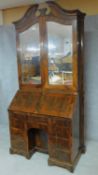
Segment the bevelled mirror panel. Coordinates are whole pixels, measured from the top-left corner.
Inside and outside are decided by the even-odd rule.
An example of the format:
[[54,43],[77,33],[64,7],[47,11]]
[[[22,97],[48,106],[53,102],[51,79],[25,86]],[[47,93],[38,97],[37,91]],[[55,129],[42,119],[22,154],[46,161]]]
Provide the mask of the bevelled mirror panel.
[[73,43],[72,25],[67,25],[49,21],[48,23],[47,21],[47,27],[48,33],[47,31],[48,37],[48,81],[50,85],[69,85],[73,83],[73,63],[72,64],[73,47],[72,43]]
[[34,25],[24,32],[20,33],[19,36],[19,47],[18,51],[19,55],[19,60],[21,67],[21,73],[22,84],[41,84],[40,66],[40,47],[39,30],[39,24],[36,24]]

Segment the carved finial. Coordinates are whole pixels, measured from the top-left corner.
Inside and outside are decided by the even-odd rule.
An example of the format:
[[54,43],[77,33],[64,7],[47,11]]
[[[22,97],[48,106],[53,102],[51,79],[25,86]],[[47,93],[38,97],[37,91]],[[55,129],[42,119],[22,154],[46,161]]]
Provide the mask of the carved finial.
[[51,11],[51,10],[47,3],[46,2],[44,3],[40,3],[37,10],[36,15],[36,16],[40,16],[43,10],[45,10],[45,15],[49,15]]

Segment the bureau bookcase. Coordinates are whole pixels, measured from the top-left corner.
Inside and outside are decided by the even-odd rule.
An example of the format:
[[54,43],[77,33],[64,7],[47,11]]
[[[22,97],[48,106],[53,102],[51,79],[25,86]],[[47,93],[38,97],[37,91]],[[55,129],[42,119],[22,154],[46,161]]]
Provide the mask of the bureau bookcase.
[[81,154],[85,152],[84,135],[84,102],[83,57],[84,31],[84,20],[85,14],[77,10],[65,10],[55,3],[49,0],[48,2],[39,4],[32,5],[28,10],[22,19],[14,23],[16,29],[17,49],[18,70],[19,84],[19,89],[15,95],[9,107],[10,140],[11,142],[10,153],[22,155],[29,159],[34,152],[38,151],[48,153],[49,157],[48,161],[49,165],[55,165],[67,168],[72,172]]

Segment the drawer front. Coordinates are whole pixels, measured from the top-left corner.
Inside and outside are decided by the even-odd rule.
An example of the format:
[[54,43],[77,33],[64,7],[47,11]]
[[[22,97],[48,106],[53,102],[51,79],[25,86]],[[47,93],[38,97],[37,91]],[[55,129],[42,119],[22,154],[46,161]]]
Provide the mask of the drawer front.
[[10,131],[11,135],[16,135],[17,137],[20,136],[25,137],[25,133],[24,130],[12,127],[11,126]]
[[55,148],[53,149],[59,149],[65,151],[70,151],[72,148],[72,139],[64,139],[50,136],[48,138],[48,142],[49,148],[53,148],[51,149]]
[[20,120],[25,120],[26,119],[26,115],[20,113],[10,112],[9,114],[9,118],[12,119],[13,117]]
[[56,125],[58,127],[69,127],[71,124],[71,120],[65,119],[63,118],[59,119],[61,118],[52,117],[50,120],[51,125],[54,125],[52,126]]
[[32,128],[43,129],[47,131],[48,131],[48,119],[47,118],[39,117],[28,116],[27,118],[27,122],[28,128]]
[[63,151],[57,149],[56,152],[56,157],[55,158],[60,161],[65,163],[65,161],[70,162],[70,155],[67,153]]
[[64,162],[70,162],[70,154],[61,150],[57,149],[49,149],[49,157],[52,159],[56,159],[58,161],[66,163]]
[[23,121],[18,119],[19,118],[14,118],[14,117],[10,119],[10,126],[15,128],[24,129],[25,127],[25,123],[23,119]]
[[64,120],[58,120],[54,119],[56,120],[52,119],[54,120],[51,119],[49,122],[49,128],[48,126],[49,132],[49,134],[52,136],[54,136],[66,139],[70,139],[72,136],[72,129],[71,122]]
[[24,140],[23,137],[19,136],[17,137],[16,135],[12,135],[11,138],[11,146],[14,150],[15,149],[23,151],[26,150],[26,145]]
[[46,124],[48,123],[48,118],[46,117],[39,116],[41,117],[35,117],[31,115],[32,116],[27,116],[27,121],[31,123],[34,122],[35,123],[39,123],[37,122],[41,123]]
[[9,119],[10,123],[10,126],[15,128],[24,129],[25,127],[26,117],[23,115],[14,113],[10,113]]
[[72,144],[71,140],[65,139],[59,139],[56,137],[49,137],[48,147],[49,153],[50,158],[55,159],[58,161],[65,162],[65,161],[70,162],[71,158],[70,154],[71,156],[71,152]]
[[11,139],[11,147],[12,149],[17,151],[17,152],[21,153],[21,154],[26,152],[26,143],[24,133],[20,130],[13,128],[11,128],[10,132],[11,130],[11,137],[10,135]]

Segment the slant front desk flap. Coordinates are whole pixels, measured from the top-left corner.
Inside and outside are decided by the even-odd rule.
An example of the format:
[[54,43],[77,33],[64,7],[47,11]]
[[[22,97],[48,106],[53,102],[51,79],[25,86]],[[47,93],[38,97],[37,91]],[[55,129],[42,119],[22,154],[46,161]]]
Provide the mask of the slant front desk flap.
[[51,92],[50,93],[34,92],[24,92],[18,91],[15,96],[14,100],[12,102],[10,107],[9,108],[10,111],[23,112],[27,113],[40,114],[54,116],[54,117],[57,116],[68,118],[72,118],[72,114],[74,113],[76,105],[77,99],[77,95],[69,94],[59,94]]

